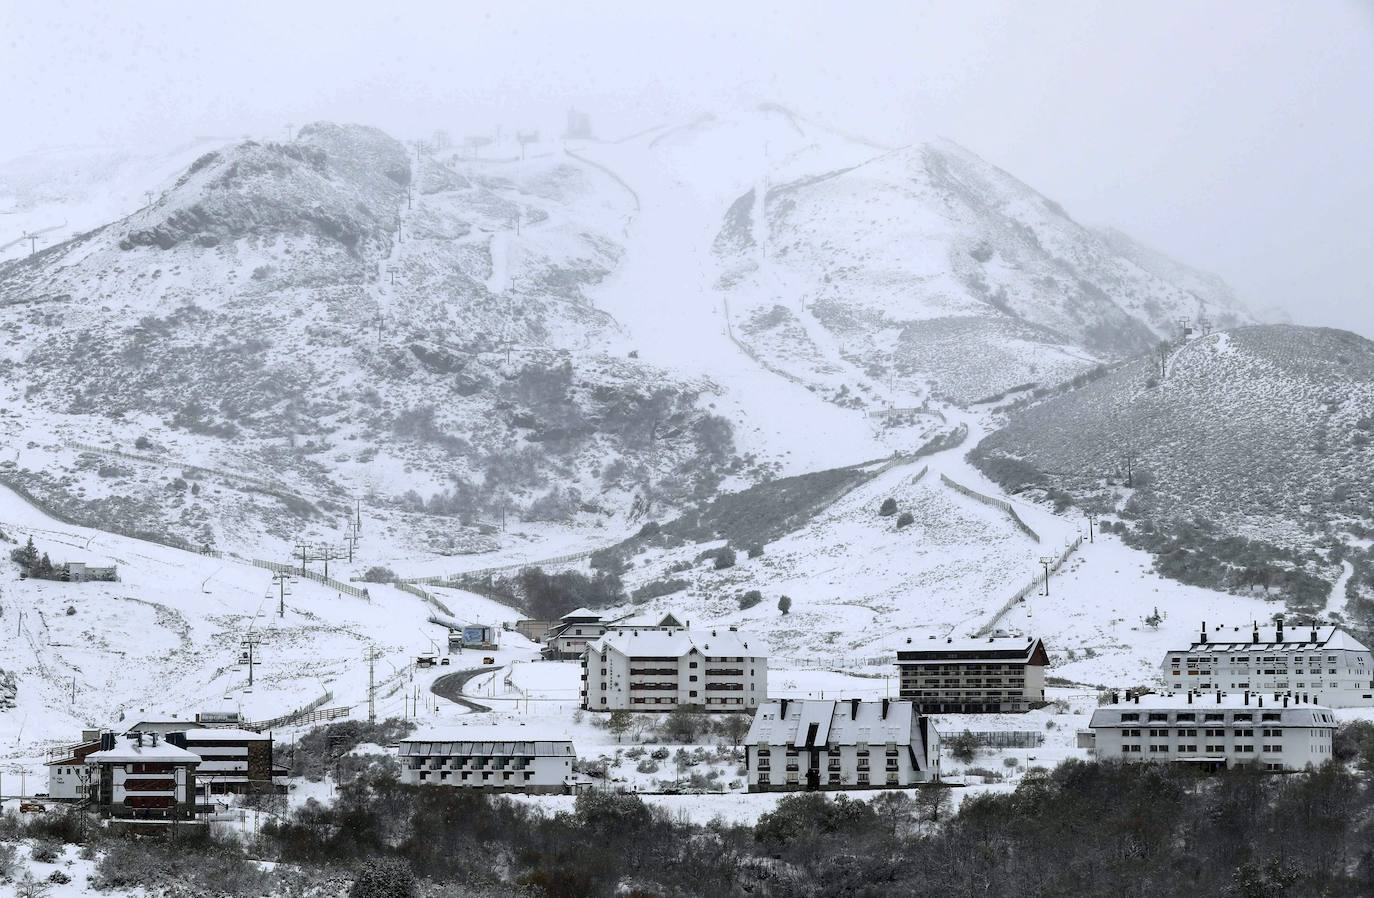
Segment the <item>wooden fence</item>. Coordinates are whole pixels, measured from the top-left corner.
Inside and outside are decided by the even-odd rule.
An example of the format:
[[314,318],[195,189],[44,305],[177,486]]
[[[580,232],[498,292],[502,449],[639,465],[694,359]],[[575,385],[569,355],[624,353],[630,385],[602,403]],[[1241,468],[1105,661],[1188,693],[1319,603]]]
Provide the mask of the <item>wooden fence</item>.
[[952,480],[947,475],[941,474],[941,479],[946,486],[966,496],[987,505],[1003,510],[1019,529],[1038,543],[1042,540],[1039,535],[1023,521],[1009,502],[975,491]]
[[[1027,748],[1038,747],[1044,744],[1044,733],[1039,731],[1006,730],[1004,731],[961,731],[967,732],[975,738],[980,746],[995,748]],[[957,735],[952,732],[942,734],[946,736]]]
[[528,567],[546,568],[586,560],[599,549],[590,549],[578,552],[545,559],[524,561],[503,565],[441,575],[400,579],[397,583],[463,588],[459,581],[468,578],[479,578],[501,573],[517,572]]
[[434,607],[445,615],[452,615],[451,609],[432,594],[408,582],[399,581],[393,584],[402,591],[417,597]]
[[78,442],[69,442],[67,445],[76,450],[167,468],[176,468],[204,476],[211,476],[239,484],[269,495],[286,500],[311,504],[307,499],[292,491],[283,484],[254,477],[248,474],[187,464],[172,459],[134,453]]
[[[1011,596],[973,635],[977,637],[983,637],[992,632],[1004,616],[1018,603],[1026,596],[1039,588],[1042,582],[1041,575],[1037,574]],[[1049,568],[1050,572],[1058,570],[1071,554],[1080,547],[1083,540],[1081,534],[1068,545],[1056,558]]]
[[257,567],[273,571],[275,573],[284,573],[314,581],[339,592],[357,598],[370,600],[370,595],[365,588],[361,589],[310,570],[303,570],[293,565],[259,559],[249,559],[249,563]]
[[243,724],[244,729],[259,732],[288,726],[347,717],[350,711],[349,707],[322,708],[324,705],[333,699],[333,693],[328,691],[307,705],[279,717],[264,721]]

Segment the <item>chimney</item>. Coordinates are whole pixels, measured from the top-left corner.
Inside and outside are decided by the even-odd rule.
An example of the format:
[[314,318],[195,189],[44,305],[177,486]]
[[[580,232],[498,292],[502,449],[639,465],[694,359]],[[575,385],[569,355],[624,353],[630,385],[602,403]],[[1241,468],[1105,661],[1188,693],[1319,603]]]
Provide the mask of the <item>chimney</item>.
[[1193,693],[1191,688],[1187,693],[1187,704],[1192,705]]
[[1257,695],[1257,703],[1258,707],[1263,707],[1263,695]]
[[1259,641],[1259,633],[1258,626],[1257,622],[1252,622],[1253,629],[1252,632],[1252,643],[1256,645]]
[[881,715],[881,719],[885,720],[887,716],[889,708],[889,699],[885,698],[882,700]]
[[1220,705],[1222,701],[1222,692],[1218,689],[1216,692],[1216,700],[1218,705]]
[[1204,645],[1208,643],[1207,630],[1205,621],[1202,621],[1200,643]]
[[1312,625],[1311,636],[1311,640],[1314,644],[1319,642],[1318,627],[1315,620]]
[[1283,643],[1284,619],[1281,615],[1276,618],[1276,642]]
[[779,720],[785,720],[789,700],[784,698],[780,700],[780,705]]
[[143,746],[143,733],[140,731],[136,733],[137,744],[139,748]]
[[850,699],[851,709],[851,720],[857,719],[857,712],[859,708],[860,699],[856,698]]
[[102,732],[100,736],[100,751],[107,751],[115,749],[115,734],[111,732]]
[[1285,695],[1283,699],[1283,707],[1286,708],[1288,707],[1289,703],[1288,697]]
[[1250,693],[1248,689],[1244,693],[1244,703],[1247,707],[1249,705]]

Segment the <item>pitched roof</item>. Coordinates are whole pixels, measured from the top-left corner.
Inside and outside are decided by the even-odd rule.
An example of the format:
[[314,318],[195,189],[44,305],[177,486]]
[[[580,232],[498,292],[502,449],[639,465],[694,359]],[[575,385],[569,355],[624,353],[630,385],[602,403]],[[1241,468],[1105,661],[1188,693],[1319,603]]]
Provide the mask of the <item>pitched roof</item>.
[[1369,649],[1348,633],[1337,626],[1285,625],[1280,636],[1277,625],[1265,625],[1257,627],[1251,626],[1215,627],[1207,632],[1207,642],[1201,641],[1199,632],[1187,651],[1291,651],[1317,648],[1335,650],[1369,651]]
[[681,657],[695,649],[698,653],[710,657],[730,656],[745,657],[764,657],[769,653],[766,642],[752,635],[729,628],[705,629],[612,629],[589,646],[590,650],[599,652],[610,648],[630,656]]
[[524,724],[516,722],[483,724],[462,724],[419,731],[399,741],[402,746],[421,744],[440,744],[482,742],[511,743],[534,742],[571,742],[571,737],[562,730]]
[[578,619],[601,620],[601,613],[582,607],[562,615],[560,619],[566,621],[574,619]]
[[919,715],[911,701],[871,701],[771,700],[760,704],[746,739],[747,743],[789,744],[799,747],[830,744],[851,745],[863,742],[874,744],[889,743],[908,744],[919,735],[918,725]]
[[903,661],[935,662],[944,661],[962,661],[985,657],[996,658],[1017,658],[1048,665],[1048,658],[1042,641],[1039,637],[1005,636],[979,638],[914,641],[899,647],[897,655],[899,663]]
[[134,740],[128,740],[112,749],[91,753],[86,759],[88,763],[164,762],[185,764],[189,763],[200,764],[201,756],[161,740],[154,746],[149,738],[141,746]]

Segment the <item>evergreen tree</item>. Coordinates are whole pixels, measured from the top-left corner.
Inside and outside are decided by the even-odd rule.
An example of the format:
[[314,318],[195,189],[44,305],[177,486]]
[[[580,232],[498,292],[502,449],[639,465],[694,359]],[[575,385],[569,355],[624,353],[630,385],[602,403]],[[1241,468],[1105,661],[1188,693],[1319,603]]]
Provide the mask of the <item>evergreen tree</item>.
[[791,598],[783,594],[778,601],[778,607],[782,615],[786,615],[789,613],[792,603]]

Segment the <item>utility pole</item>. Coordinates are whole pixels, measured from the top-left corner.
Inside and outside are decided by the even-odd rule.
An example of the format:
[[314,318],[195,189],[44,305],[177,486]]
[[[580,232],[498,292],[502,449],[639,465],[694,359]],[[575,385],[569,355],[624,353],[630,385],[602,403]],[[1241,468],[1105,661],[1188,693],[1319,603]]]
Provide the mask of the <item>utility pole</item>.
[[287,586],[290,576],[287,572],[274,572],[272,579],[277,585],[279,589],[279,617],[284,617],[284,598],[289,592]]
[[74,707],[76,696],[76,678],[72,676],[71,681],[71,698],[70,702]]
[[355,533],[360,533],[361,529],[361,502],[360,498],[355,498],[355,520],[354,529]]
[[261,644],[260,638],[251,635],[242,640],[242,645],[246,647],[248,651],[248,660],[249,672],[248,687],[252,687],[254,683],[255,647]]
[[151,207],[153,203],[154,191],[150,190],[145,191],[146,202],[146,206]]
[[310,545],[303,543],[296,544],[294,556],[301,558],[301,573],[303,577],[307,572],[306,565],[309,558]]
[[1089,512],[1086,516],[1087,518],[1090,541],[1090,543],[1095,542],[1094,533],[1095,515]]
[[376,651],[374,649],[369,651],[368,657],[369,671],[368,700],[368,717],[369,723],[375,723],[375,665]]
[[28,240],[31,244],[31,250],[30,255],[34,254],[36,250],[36,242],[39,238],[37,234],[33,234],[25,233],[21,240]]
[[1039,560],[1044,569],[1044,595],[1048,598],[1049,592],[1050,566],[1054,563],[1055,559],[1050,556],[1042,556]]
[[359,538],[356,531],[351,530],[343,537],[348,548],[348,552],[347,559],[350,564],[353,562],[353,557]]

